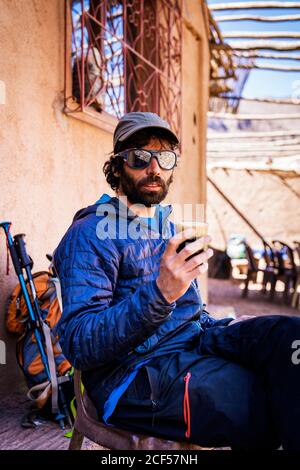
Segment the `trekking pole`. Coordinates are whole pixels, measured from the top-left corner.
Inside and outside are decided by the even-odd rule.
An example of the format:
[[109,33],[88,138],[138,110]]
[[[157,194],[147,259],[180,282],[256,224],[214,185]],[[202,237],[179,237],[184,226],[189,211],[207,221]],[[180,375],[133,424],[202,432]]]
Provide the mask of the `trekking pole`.
[[50,370],[49,370],[47,358],[44,350],[41,335],[39,329],[40,325],[35,315],[26,286],[25,280],[23,275],[22,268],[13,239],[11,235],[10,230],[11,222],[1,222],[0,226],[4,229],[7,241],[8,246],[16,274],[17,274],[24,298],[29,315],[30,319],[30,325],[32,329],[37,342],[38,347],[45,370],[47,376],[49,380],[51,379]]
[[32,260],[26,251],[24,238],[26,234],[18,234],[13,237],[15,249],[22,269],[25,269],[26,274],[33,300],[33,305],[35,312],[35,318],[41,329],[42,327],[42,318],[41,318],[39,306],[35,287],[31,273],[31,268],[33,264]]
[[[15,236],[18,242],[14,242],[10,232],[11,222],[1,222],[0,225],[4,230],[6,236],[8,249],[9,249],[15,270],[18,277],[30,319],[30,325],[36,340],[38,348],[45,371],[50,384],[52,384],[51,374],[47,356],[44,349],[42,338],[44,335],[42,324],[42,320],[38,303],[36,292],[31,273],[30,268],[32,261],[26,252],[25,243],[23,239],[23,234]],[[26,285],[22,269],[25,268],[32,295],[34,302],[34,307],[33,309]],[[61,428],[64,429],[64,423],[63,419],[64,417],[58,409],[56,420],[58,420]]]
[[[33,279],[31,271],[32,261],[27,252],[24,238],[26,234],[18,234],[14,236],[14,243],[21,265],[21,267],[25,269],[32,295],[36,316],[41,326],[47,350],[52,352],[52,341],[50,328],[43,321],[41,312]],[[53,397],[54,395],[54,391],[53,384],[57,385],[57,405],[60,403],[65,414],[61,413],[58,408],[56,418],[59,422],[62,429],[64,428],[64,418],[66,418],[69,425],[72,425],[67,406],[63,391],[57,375],[54,354],[49,354],[47,357],[51,380]]]

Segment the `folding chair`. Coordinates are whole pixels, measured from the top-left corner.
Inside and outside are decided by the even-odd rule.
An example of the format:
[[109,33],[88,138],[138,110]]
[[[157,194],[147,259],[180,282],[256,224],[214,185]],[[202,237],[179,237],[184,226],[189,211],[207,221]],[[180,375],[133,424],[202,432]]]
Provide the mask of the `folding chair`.
[[265,293],[267,283],[270,283],[270,300],[272,300],[274,296],[276,281],[276,271],[272,262],[270,258],[270,251],[269,253],[270,246],[265,243],[264,246],[264,257],[266,264],[266,268],[261,268],[258,266],[258,262],[255,258],[253,252],[251,248],[248,244],[245,244],[247,260],[248,260],[248,266],[247,275],[244,288],[242,291],[242,296],[244,299],[248,294],[248,290],[250,279],[253,283],[257,281],[257,274],[262,271],[263,275],[263,279],[262,281],[263,291],[261,292]]
[[294,293],[296,286],[297,275],[299,274],[299,270],[295,264],[294,255],[292,248],[287,244],[279,240],[275,240],[272,242],[276,251],[275,251],[278,262],[278,273],[277,278],[283,281],[284,285],[284,289],[283,298],[285,303],[288,304],[289,300],[290,288],[292,287]]
[[294,291],[292,298],[292,307],[300,309],[300,242],[296,241],[294,241],[294,251],[296,255],[295,260],[297,272],[297,276]]

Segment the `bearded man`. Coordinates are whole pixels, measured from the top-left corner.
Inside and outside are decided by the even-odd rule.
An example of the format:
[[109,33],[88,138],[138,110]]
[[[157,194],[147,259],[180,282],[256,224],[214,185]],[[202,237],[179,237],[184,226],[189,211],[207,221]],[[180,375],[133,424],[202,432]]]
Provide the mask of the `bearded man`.
[[63,352],[74,367],[82,371],[82,380],[102,422],[120,428],[169,439],[192,442],[201,446],[228,447],[235,449],[275,449],[282,445],[284,449],[300,450],[300,365],[292,360],[293,344],[300,339],[300,318],[284,316],[266,316],[238,321],[230,319],[215,320],[206,311],[198,288],[197,277],[207,271],[212,249],[203,249],[210,241],[210,237],[202,237],[178,250],[183,241],[191,239],[195,233],[189,230],[177,233],[169,217],[172,207],[161,205],[172,183],[178,159],[178,139],[168,123],[154,113],[133,112],[123,115],[115,130],[112,156],[104,165],[106,180],[116,194],[112,197],[105,194],[94,204],[78,212],[55,252],[54,263],[60,278],[62,292],[63,312],[59,327]]

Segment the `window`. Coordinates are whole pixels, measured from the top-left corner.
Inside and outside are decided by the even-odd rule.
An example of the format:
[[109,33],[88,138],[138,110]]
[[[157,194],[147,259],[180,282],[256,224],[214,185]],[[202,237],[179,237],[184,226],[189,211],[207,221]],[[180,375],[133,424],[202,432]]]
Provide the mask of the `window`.
[[115,119],[130,111],[149,111],[156,112],[169,121],[178,133],[180,128],[181,102],[181,54],[182,24],[180,0],[66,0],[66,66],[65,111],[77,117],[89,116],[89,120],[95,124],[103,123],[115,125]]

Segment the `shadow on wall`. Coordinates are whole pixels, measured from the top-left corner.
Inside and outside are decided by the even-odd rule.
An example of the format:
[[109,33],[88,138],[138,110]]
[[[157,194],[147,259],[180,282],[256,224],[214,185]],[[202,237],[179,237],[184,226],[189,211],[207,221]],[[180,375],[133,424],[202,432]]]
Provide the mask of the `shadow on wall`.
[[0,237],[0,243],[0,312],[0,397],[5,396],[15,391],[20,391],[25,392],[26,386],[23,376],[16,360],[16,337],[13,335],[7,332],[5,324],[7,303],[10,295],[18,281],[13,268],[11,260],[9,262],[9,275],[6,274],[7,266],[6,247],[4,237]]

